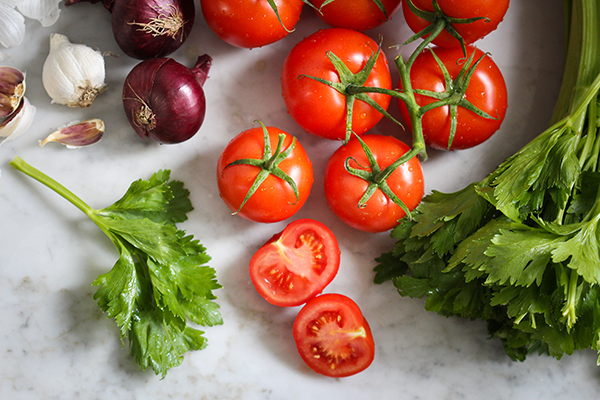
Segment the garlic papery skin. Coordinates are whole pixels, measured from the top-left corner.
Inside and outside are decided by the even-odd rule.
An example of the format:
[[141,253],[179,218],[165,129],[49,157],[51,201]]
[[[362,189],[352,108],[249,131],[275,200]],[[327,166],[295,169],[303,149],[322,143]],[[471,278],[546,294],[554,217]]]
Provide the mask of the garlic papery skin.
[[25,37],[25,20],[22,14],[15,10],[16,3],[14,4],[10,2],[0,1],[0,44],[5,47],[19,46]]
[[105,125],[103,121],[99,119],[92,119],[79,122],[73,123],[52,133],[42,141],[40,139],[39,144],[42,147],[49,142],[58,142],[68,147],[66,148],[78,148],[92,145],[98,142],[102,139],[105,129]]
[[28,130],[32,123],[37,109],[30,103],[26,97],[23,97],[19,106],[15,112],[9,117],[0,122],[0,145],[5,142],[13,140],[21,136],[24,132]]
[[100,52],[82,44],[72,44],[65,35],[53,33],[50,38],[50,50],[43,67],[42,76],[43,85],[48,95],[52,98],[52,102],[73,107],[89,107],[100,93],[106,89],[105,76],[105,67],[104,58]]
[[20,0],[17,4],[17,8],[25,17],[38,20],[44,28],[53,25],[58,19],[60,14],[59,3],[63,0]]
[[26,87],[25,80],[25,74],[16,68],[5,66],[0,66],[0,118],[5,118],[11,115],[18,107],[25,92]]

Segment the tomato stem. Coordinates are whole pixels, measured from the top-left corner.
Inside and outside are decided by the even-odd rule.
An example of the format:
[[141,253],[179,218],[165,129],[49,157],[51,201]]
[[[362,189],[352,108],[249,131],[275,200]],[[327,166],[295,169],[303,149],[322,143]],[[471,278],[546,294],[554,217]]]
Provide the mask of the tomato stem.
[[411,214],[409,209],[406,205],[391,189],[387,183],[387,179],[398,167],[419,154],[422,150],[419,146],[415,146],[403,155],[392,164],[382,170],[369,147],[359,135],[354,135],[360,143],[369,162],[370,171],[363,169],[354,168],[350,166],[350,161],[353,160],[358,163],[353,157],[346,158],[344,166],[347,172],[364,180],[369,184],[358,204],[358,208],[365,208],[367,202],[378,188],[390,199],[396,204],[401,207],[407,216],[411,219]]
[[345,144],[349,141],[354,133],[352,129],[353,107],[356,99],[363,101],[375,109],[383,115],[401,126],[401,124],[372,98],[367,93],[377,93],[390,95],[390,89],[380,88],[370,88],[374,90],[362,90],[381,52],[381,42],[376,51],[374,51],[363,68],[355,74],[353,73],[339,57],[332,52],[327,52],[328,57],[334,66],[341,81],[337,82],[329,81],[318,77],[307,75],[302,75],[298,78],[310,78],[328,86],[336,90],[346,98],[346,130],[343,142]]
[[296,141],[295,137],[292,137],[292,142],[288,148],[283,151],[283,144],[286,137],[285,134],[278,134],[278,143],[275,152],[272,153],[269,133],[265,125],[260,121],[258,121],[262,127],[264,140],[264,149],[262,159],[253,159],[249,158],[239,159],[228,164],[223,170],[236,165],[250,165],[260,168],[260,170],[239,207],[232,215],[236,215],[243,207],[260,186],[268,177],[269,175],[273,175],[283,180],[290,185],[294,192],[296,198],[296,202],[299,201],[299,191],[297,185],[293,179],[277,166],[291,154],[295,146]]
[[[423,48],[427,45],[445,29],[451,35],[459,41],[464,54],[466,55],[466,46],[463,38],[454,27],[453,24],[469,24],[482,19],[489,23],[489,18],[485,17],[463,18],[459,18],[451,17],[445,14],[439,5],[437,0],[432,0],[433,10],[432,12],[420,9],[415,6],[412,0],[406,0],[407,7],[417,16],[429,22],[428,26],[408,39],[404,44],[407,44],[421,38],[428,42]],[[420,53],[420,51],[415,51],[413,55]]]
[[291,30],[286,27],[281,18],[279,12],[278,8],[274,0],[267,0],[272,9],[281,25],[288,34],[294,31],[293,27]]

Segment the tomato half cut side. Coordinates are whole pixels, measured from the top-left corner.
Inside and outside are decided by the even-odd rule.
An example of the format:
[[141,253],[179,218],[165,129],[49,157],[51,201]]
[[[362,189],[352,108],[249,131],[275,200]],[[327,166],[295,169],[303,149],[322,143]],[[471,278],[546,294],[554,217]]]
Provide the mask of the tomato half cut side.
[[352,300],[346,296],[334,293],[328,293],[316,297],[308,302],[299,312],[293,326],[293,334],[300,356],[311,369],[320,374],[331,377],[347,377],[358,373],[366,369],[374,361],[375,349],[374,342],[371,330],[358,305]]
[[251,259],[249,270],[251,279],[258,293],[270,303],[278,306],[289,307],[301,305],[321,293],[326,286],[330,283],[338,272],[340,261],[340,251],[338,242],[332,231],[325,225],[315,220],[309,219],[299,219],[287,225],[283,231],[275,235],[260,248]]

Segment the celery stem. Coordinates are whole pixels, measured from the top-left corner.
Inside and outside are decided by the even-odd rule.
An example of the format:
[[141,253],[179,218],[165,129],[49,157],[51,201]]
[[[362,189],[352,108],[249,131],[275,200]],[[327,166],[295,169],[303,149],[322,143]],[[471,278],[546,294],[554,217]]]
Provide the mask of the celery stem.
[[12,167],[20,171],[41,183],[60,195],[78,208],[91,218],[93,214],[93,209],[77,196],[58,182],[48,176],[30,165],[18,156],[17,156],[9,163]]

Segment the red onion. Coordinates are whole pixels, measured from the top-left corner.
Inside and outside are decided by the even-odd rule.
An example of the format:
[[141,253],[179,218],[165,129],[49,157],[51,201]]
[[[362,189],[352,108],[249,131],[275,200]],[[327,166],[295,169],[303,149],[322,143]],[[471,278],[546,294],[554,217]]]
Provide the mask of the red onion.
[[199,57],[194,67],[190,69],[171,58],[156,58],[143,61],[133,68],[125,80],[123,92],[123,104],[130,123],[141,138],[149,138],[160,143],[169,144],[179,143],[187,140],[197,133],[204,120],[206,106],[203,85],[208,76],[212,60],[210,56],[204,55]]
[[65,0],[65,5],[69,6],[79,2],[88,2],[92,3],[101,2],[112,15],[112,28],[115,39],[121,50],[130,57],[142,60],[155,57],[163,57],[177,50],[188,37],[194,23],[195,13],[194,0]]

